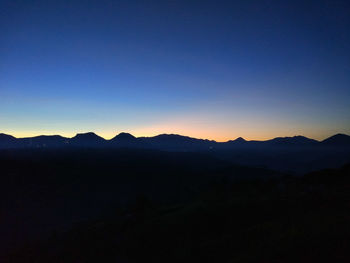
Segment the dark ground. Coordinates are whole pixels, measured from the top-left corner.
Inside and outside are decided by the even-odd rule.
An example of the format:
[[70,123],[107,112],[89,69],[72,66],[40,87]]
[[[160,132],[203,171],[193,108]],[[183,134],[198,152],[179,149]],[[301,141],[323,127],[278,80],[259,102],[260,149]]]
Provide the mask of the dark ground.
[[1,262],[225,262],[350,262],[350,166],[320,171],[296,177],[266,169],[233,165],[229,162],[216,159],[206,154],[190,153],[170,153],[158,151],[142,150],[63,149],[39,150],[28,149],[24,150],[4,150],[0,152],[1,184]]

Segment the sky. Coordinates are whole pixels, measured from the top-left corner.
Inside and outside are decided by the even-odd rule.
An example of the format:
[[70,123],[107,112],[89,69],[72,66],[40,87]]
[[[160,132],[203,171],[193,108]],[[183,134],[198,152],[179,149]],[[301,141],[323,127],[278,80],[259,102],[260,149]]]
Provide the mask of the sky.
[[111,138],[121,132],[129,132],[136,136],[151,136],[164,133],[173,133],[222,141],[243,137],[247,139],[263,140],[279,136],[302,135],[317,139],[323,139],[336,133],[350,133],[350,1],[301,1],[249,1],[190,1],[149,1],[62,0],[58,1],[0,0],[0,132],[22,137],[44,134],[58,134],[71,137],[80,132],[92,131],[105,138]]

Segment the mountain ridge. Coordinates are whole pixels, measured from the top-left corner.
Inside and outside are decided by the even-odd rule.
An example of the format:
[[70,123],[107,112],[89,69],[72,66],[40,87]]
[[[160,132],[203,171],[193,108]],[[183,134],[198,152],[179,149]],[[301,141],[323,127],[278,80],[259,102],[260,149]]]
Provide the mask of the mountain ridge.
[[190,149],[198,150],[216,147],[225,146],[233,147],[238,146],[258,145],[265,146],[314,146],[350,146],[350,136],[345,134],[336,134],[320,141],[299,135],[290,137],[277,137],[272,139],[259,141],[255,140],[246,140],[241,137],[233,140],[229,140],[225,142],[218,142],[214,140],[202,139],[176,134],[161,134],[149,137],[136,137],[129,133],[123,132],[108,140],[92,132],[78,133],[74,136],[70,138],[57,135],[42,135],[31,137],[17,138],[8,134],[0,133],[0,148],[40,147],[53,147],[68,146],[97,147],[108,146],[115,147],[119,145],[123,147],[147,147],[159,149],[168,148],[171,150],[192,150]]

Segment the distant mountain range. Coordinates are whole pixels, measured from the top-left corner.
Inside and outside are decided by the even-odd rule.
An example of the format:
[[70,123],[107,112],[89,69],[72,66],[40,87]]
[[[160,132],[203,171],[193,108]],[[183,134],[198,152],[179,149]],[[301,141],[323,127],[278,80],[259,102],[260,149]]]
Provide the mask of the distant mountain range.
[[337,134],[322,141],[319,141],[302,136],[286,137],[278,137],[270,140],[262,141],[248,141],[240,137],[236,139],[225,142],[217,142],[213,140],[200,139],[174,134],[163,134],[152,137],[135,137],[128,133],[121,133],[108,141],[92,132],[80,133],[71,138],[68,138],[57,135],[48,136],[44,135],[34,137],[22,138],[16,138],[10,135],[4,134],[0,134],[0,149],[19,148],[77,147],[102,148],[121,148],[142,148],[163,150],[172,151],[191,151],[214,150],[219,150],[240,149],[245,148],[249,149],[254,148],[268,148],[285,147],[289,148],[298,147],[318,147],[322,146],[327,147],[350,147],[350,136],[345,134]]

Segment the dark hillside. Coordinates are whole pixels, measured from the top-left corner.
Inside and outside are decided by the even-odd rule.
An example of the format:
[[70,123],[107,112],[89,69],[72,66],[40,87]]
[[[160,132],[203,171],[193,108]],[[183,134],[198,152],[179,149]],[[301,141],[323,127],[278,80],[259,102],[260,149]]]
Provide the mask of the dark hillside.
[[264,169],[235,166],[203,154],[148,151],[81,149],[62,151],[30,150],[1,152],[2,175],[1,179],[3,207],[2,241],[7,243],[6,251],[12,252],[2,259],[6,262],[87,262],[142,262],[146,259],[155,262],[295,262],[326,261],[347,262],[350,258],[348,250],[350,237],[349,225],[350,213],[350,166],[311,173],[301,177],[292,177]]

